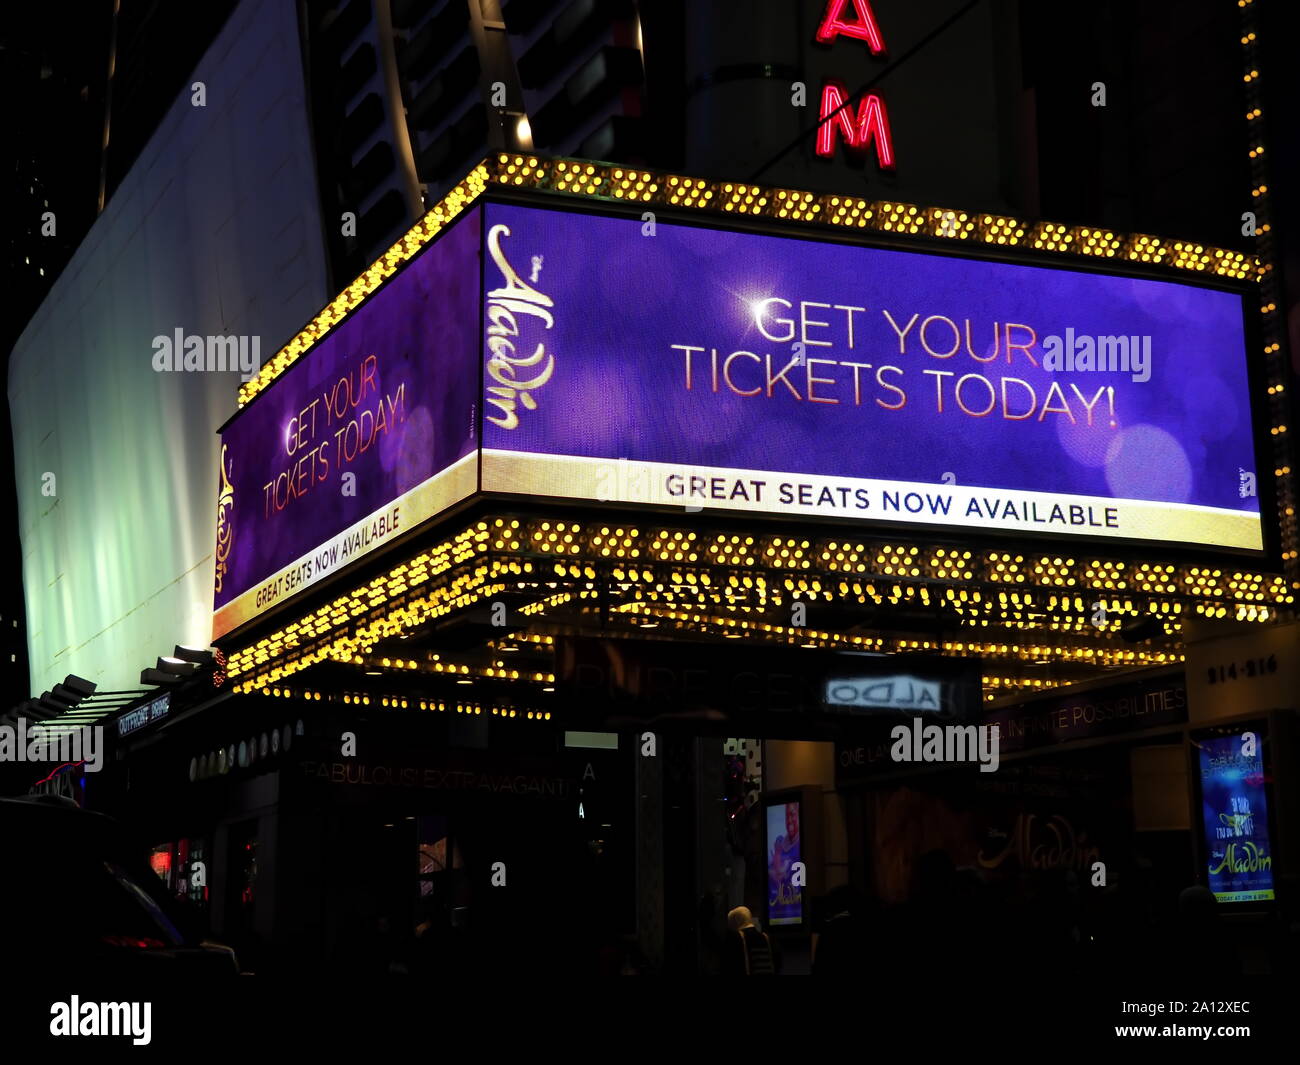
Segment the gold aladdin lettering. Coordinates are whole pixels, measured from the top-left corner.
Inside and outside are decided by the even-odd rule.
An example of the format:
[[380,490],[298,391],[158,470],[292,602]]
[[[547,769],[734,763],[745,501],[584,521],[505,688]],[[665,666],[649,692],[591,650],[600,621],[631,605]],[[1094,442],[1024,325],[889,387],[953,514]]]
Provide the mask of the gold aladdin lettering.
[[1247,842],[1243,844],[1243,857],[1237,855],[1235,842],[1228,844],[1222,861],[1217,868],[1209,869],[1211,874],[1218,874],[1226,871],[1233,873],[1250,873],[1271,870],[1271,857],[1267,856],[1253,842]]
[[233,488],[228,471],[230,467],[227,462],[227,446],[223,444],[221,450],[221,482],[218,503],[217,538],[215,568],[215,590],[217,594],[222,591],[224,578],[229,568],[229,559],[233,546],[234,527],[233,522]]
[[1099,858],[1100,850],[1095,846],[1088,844],[1086,832],[1076,834],[1074,826],[1065,818],[1055,814],[1044,826],[1049,839],[1044,843],[1034,843],[1034,824],[1037,818],[1034,814],[1020,814],[1006,847],[997,855],[987,856],[982,851],[976,856],[980,866],[987,869],[997,868],[1009,859],[1015,859],[1023,870],[1067,869],[1086,870]]
[[[532,392],[548,382],[554,370],[554,354],[547,354],[543,343],[538,343],[533,355],[515,356],[515,340],[519,335],[519,315],[540,318],[547,330],[553,327],[554,319],[548,308],[554,307],[552,300],[523,281],[506,258],[500,243],[502,236],[510,236],[509,226],[499,224],[492,227],[488,236],[488,249],[505,282],[504,286],[488,292],[486,341],[490,354],[486,367],[487,373],[497,384],[488,387],[488,403],[498,408],[501,417],[488,417],[489,421],[506,429],[514,429],[519,423],[516,407],[516,398],[526,409],[537,409],[537,402]],[[517,369],[536,366],[544,361],[544,369],[525,381],[516,378]]]

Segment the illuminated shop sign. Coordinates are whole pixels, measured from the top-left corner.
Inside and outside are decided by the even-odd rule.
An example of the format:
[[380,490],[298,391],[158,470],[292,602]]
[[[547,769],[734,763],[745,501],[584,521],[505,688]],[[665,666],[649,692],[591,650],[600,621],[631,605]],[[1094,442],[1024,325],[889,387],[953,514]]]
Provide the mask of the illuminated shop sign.
[[471,211],[264,392],[223,429],[216,554],[214,636],[218,637],[389,543],[474,490],[476,401],[475,330],[479,306],[479,225]]
[[1132,679],[1124,683],[1042,697],[992,711],[984,719],[985,724],[998,725],[1002,752],[1017,751],[1183,723],[1187,720],[1187,695],[1182,675]]
[[1265,782],[1262,732],[1245,732],[1195,741],[1199,751],[1203,839],[1205,843],[1209,886],[1219,901],[1228,903],[1268,901],[1275,898]]
[[164,694],[144,705],[124,713],[116,719],[118,738],[131,734],[168,715],[170,707],[170,694]]
[[754,648],[732,645],[563,637],[556,640],[556,678],[570,704],[585,714],[643,719],[662,714],[745,716],[756,714],[796,714],[809,719],[826,714],[875,717],[880,710],[925,713],[953,721],[972,721],[980,706],[980,669],[978,661],[954,658],[882,656],[777,647]]
[[484,489],[521,494],[1012,533],[1263,549],[1259,499],[1242,488],[1241,471],[1256,469],[1241,294],[1196,285],[936,254],[834,244],[658,221],[651,237],[641,221],[491,203],[484,209],[492,254],[486,264]]
[[824,700],[828,709],[863,710],[902,710],[923,713],[940,711],[945,705],[942,683],[911,675],[892,675],[869,677],[855,676],[828,679],[825,684]]

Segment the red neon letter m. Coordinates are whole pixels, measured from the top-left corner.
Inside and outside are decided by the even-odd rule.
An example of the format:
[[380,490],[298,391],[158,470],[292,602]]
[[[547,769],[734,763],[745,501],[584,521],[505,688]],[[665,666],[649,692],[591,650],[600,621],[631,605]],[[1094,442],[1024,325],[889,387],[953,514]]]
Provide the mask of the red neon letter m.
[[[883,38],[868,0],[829,0],[814,39],[820,43],[829,43],[837,36],[841,35],[867,42],[871,54],[881,54],[884,50]],[[851,8],[857,16],[857,21],[845,21],[846,8]]]
[[821,97],[816,155],[829,158],[834,156],[836,134],[840,132],[849,148],[864,151],[874,142],[879,168],[890,170],[894,168],[894,157],[891,134],[885,105],[879,96],[869,93],[859,103],[856,122],[851,114],[851,108],[844,106],[848,94],[842,85],[834,81],[828,81],[824,84]]

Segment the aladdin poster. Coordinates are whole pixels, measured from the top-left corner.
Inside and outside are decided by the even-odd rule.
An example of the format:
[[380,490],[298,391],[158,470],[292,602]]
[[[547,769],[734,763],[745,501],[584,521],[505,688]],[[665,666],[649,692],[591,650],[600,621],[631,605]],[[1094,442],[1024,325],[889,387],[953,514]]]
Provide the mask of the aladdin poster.
[[1274,900],[1271,848],[1268,833],[1262,742],[1258,734],[1249,732],[1199,741],[1203,824],[1209,885],[1219,902],[1234,903]]
[[766,807],[767,864],[768,868],[768,922],[771,926],[800,924],[803,918],[802,909],[803,877],[797,874],[796,864],[801,862],[800,807],[798,801]]

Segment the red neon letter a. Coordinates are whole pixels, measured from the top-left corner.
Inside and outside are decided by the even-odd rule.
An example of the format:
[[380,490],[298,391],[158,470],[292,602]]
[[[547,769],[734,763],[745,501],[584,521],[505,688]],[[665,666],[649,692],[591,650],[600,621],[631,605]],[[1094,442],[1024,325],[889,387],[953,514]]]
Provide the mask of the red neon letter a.
[[[867,42],[872,55],[884,52],[883,39],[868,0],[829,0],[816,34],[816,41],[829,44],[838,34]],[[855,21],[846,21],[845,16],[846,9],[851,9],[857,17]]]
[[879,166],[887,171],[894,168],[892,138],[885,106],[882,99],[874,94],[868,94],[860,102],[855,122],[850,113],[850,108],[844,106],[847,94],[841,84],[829,80],[822,88],[816,154],[823,157],[834,157],[836,131],[840,133],[849,147],[863,151],[874,142]]

